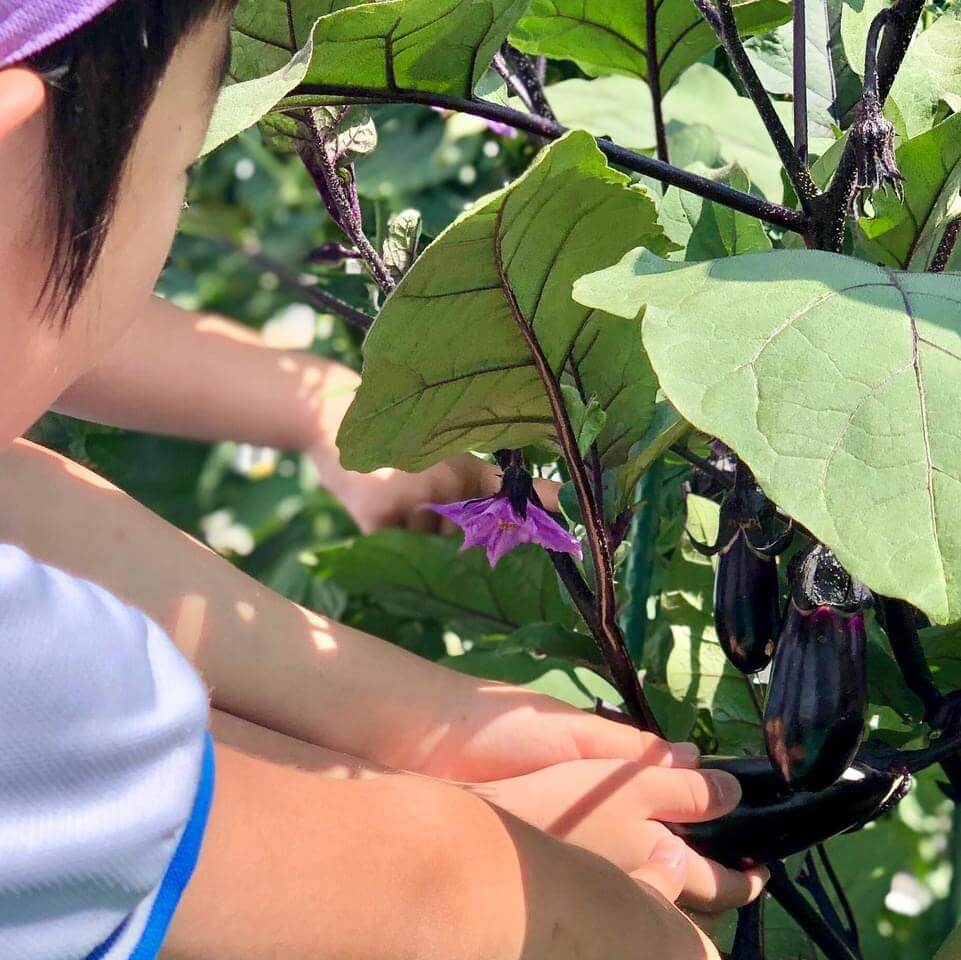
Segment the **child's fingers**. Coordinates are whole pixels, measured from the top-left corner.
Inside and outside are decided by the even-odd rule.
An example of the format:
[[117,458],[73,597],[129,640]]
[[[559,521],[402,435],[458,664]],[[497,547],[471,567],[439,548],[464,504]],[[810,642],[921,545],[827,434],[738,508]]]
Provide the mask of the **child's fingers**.
[[688,849],[687,858],[686,884],[680,900],[684,906],[706,913],[720,913],[743,906],[751,902],[761,894],[768,877],[767,871],[761,868],[744,871],[733,870],[707,859]]
[[625,787],[636,793],[636,815],[649,819],[668,822],[691,823],[710,821],[731,811],[741,799],[741,788],[735,777],[723,771],[706,770],[666,769],[662,767],[643,768]]
[[582,713],[570,718],[567,725],[579,755],[583,759],[612,759],[635,760],[645,764],[654,764],[662,766],[692,768],[698,765],[701,754],[694,743],[670,743],[651,733],[639,730],[630,725],[606,719],[591,713]]
[[630,874],[634,879],[655,889],[670,902],[675,902],[685,887],[688,863],[687,848],[679,839],[666,835],[656,843],[647,862]]

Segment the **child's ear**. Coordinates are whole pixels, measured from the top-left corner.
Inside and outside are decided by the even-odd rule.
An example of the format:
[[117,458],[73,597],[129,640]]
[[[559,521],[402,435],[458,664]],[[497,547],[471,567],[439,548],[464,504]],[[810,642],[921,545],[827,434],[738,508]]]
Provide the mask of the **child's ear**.
[[45,89],[43,81],[35,72],[27,69],[14,67],[0,70],[0,141],[8,136],[42,108],[45,98]]

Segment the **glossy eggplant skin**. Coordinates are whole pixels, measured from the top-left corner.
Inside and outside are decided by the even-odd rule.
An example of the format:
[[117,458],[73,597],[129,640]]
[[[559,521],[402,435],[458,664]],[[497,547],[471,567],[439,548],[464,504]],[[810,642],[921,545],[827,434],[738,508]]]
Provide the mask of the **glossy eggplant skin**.
[[714,594],[714,621],[719,643],[732,664],[742,673],[753,674],[765,668],[772,658],[781,618],[777,566],[774,556],[766,556],[753,548],[744,530],[739,528],[727,546],[721,549],[718,555]]
[[848,613],[824,604],[809,610],[800,609],[792,597],[777,645],[764,715],[765,742],[769,758],[787,786],[794,790],[821,790],[833,784],[852,763],[862,739],[867,692],[866,635],[863,609]]
[[[911,775],[902,770],[881,770],[858,761],[829,787],[819,792],[786,793],[768,764],[766,772],[756,760],[711,763],[706,757],[703,766],[725,769],[737,776],[744,791],[741,802],[731,813],[710,822],[695,824],[668,824],[669,829],[682,838],[697,852],[726,866],[741,869],[782,859],[845,832],[857,829],[878,816],[901,798],[911,786]],[[773,796],[764,797],[764,784],[774,789]]]

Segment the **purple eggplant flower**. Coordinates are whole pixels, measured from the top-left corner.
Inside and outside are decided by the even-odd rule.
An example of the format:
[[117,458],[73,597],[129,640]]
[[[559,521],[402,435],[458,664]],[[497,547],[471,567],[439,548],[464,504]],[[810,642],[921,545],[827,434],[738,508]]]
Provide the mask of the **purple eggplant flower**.
[[494,567],[507,552],[524,543],[535,543],[551,551],[569,553],[581,560],[582,552],[579,541],[554,520],[548,512],[530,499],[533,489],[530,474],[522,468],[509,467],[505,472],[501,490],[494,496],[444,504],[425,504],[424,508],[429,509],[451,520],[466,532],[462,548],[485,547],[490,565]]

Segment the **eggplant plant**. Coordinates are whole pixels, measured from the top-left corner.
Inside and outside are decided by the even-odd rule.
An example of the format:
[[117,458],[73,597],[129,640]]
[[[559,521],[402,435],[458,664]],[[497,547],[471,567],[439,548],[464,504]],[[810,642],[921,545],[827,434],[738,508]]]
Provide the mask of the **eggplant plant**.
[[[948,798],[961,792],[961,706],[929,645],[948,656],[961,618],[961,57],[961,6],[939,0],[792,0],[285,0],[240,0],[230,79],[214,117],[208,151],[257,123],[267,144],[301,159],[339,236],[310,253],[311,299],[365,330],[363,381],[339,434],[342,463],[351,470],[422,470],[458,453],[491,456],[504,471],[498,494],[462,503],[425,505],[464,528],[466,555],[455,557],[447,540],[411,534],[375,535],[333,574],[383,596],[445,592],[447,626],[461,641],[451,666],[521,682],[565,662],[608,716],[674,737],[693,737],[743,784],[742,805],[714,824],[674,827],[697,849],[729,865],[768,864],[770,900],[744,910],[728,941],[739,960],[824,955],[832,960],[898,956],[912,933],[879,922],[880,901],[857,917],[848,899],[862,865],[844,850],[855,830],[881,844],[897,803],[938,764]],[[448,216],[395,209],[367,186],[382,122],[398,104],[429,117],[471,117],[511,150],[511,177]],[[412,556],[421,587],[372,583],[370,558],[389,547]],[[362,274],[366,303],[348,303],[326,289],[345,261]],[[533,491],[536,474],[561,480],[562,515],[549,513]],[[496,602],[480,613],[465,598],[479,583]]]

